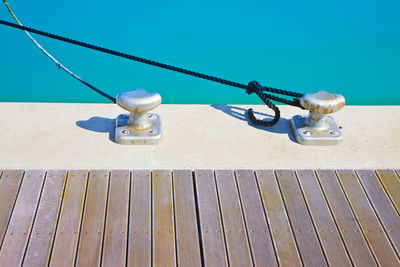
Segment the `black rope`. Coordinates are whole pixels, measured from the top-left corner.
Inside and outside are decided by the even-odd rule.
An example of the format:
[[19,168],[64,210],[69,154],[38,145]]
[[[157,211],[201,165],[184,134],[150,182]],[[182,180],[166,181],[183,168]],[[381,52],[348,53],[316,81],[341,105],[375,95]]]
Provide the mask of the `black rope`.
[[255,117],[254,112],[252,108],[248,109],[248,116],[251,122],[256,125],[264,126],[269,127],[274,125],[279,121],[280,117],[280,111],[278,107],[272,103],[269,99],[278,101],[282,101],[284,100],[288,102],[286,103],[292,105],[296,105],[297,104],[293,101],[289,101],[285,99],[279,98],[272,95],[263,93],[263,89],[261,85],[256,81],[251,81],[248,85],[246,92],[248,94],[256,93],[265,104],[275,112],[275,115],[273,119],[269,121],[260,120]]
[[[251,108],[248,113],[250,119],[254,124],[266,126],[271,126],[277,123],[280,117],[279,108],[274,105],[270,100],[276,101],[301,108],[299,97],[302,97],[302,94],[270,87],[262,86],[257,82],[251,82],[247,85],[208,75],[182,68],[154,61],[105,48],[94,45],[71,39],[50,33],[8,22],[0,19],[0,24],[23,30],[51,38],[83,47],[113,55],[162,68],[189,75],[211,81],[238,88],[245,89],[248,94],[255,93],[260,97],[267,106],[274,110],[275,116],[273,120],[268,122],[256,119]],[[263,91],[294,97],[294,99],[290,100],[263,93]],[[97,92],[108,98],[105,93],[96,88],[97,89],[92,88],[89,84],[85,84]]]

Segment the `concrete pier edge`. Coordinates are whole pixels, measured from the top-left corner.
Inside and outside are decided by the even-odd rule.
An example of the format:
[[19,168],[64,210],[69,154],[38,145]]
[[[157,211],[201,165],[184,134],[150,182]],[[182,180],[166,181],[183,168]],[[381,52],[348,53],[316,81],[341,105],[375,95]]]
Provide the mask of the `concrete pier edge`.
[[163,140],[160,145],[134,146],[117,145],[113,140],[114,120],[118,115],[126,112],[116,105],[110,104],[40,103],[13,103],[1,102],[0,107],[0,169],[307,169],[371,169],[400,168],[400,106],[347,106],[333,115],[340,126],[344,135],[343,143],[339,146],[327,147],[306,146],[296,143],[291,132],[289,120],[294,115],[308,113],[302,110],[288,106],[280,106],[282,118],[277,125],[269,128],[251,126],[245,116],[246,110],[251,106],[259,117],[271,116],[272,112],[262,105],[163,105],[152,111],[162,116]]

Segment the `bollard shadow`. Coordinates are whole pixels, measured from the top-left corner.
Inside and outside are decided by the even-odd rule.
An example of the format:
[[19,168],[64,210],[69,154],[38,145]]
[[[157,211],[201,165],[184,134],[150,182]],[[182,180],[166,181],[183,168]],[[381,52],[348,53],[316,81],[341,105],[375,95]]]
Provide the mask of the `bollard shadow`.
[[93,117],[87,120],[80,120],[76,122],[76,125],[81,128],[91,131],[101,133],[108,133],[109,135],[109,140],[115,143],[115,119],[106,118],[102,117]]
[[[270,127],[261,126],[255,125],[251,123],[247,116],[247,109],[242,108],[230,105],[210,105],[214,108],[223,112],[228,115],[240,120],[246,121],[249,126],[257,129],[273,133],[283,134],[287,134],[290,140],[297,143],[293,134],[290,127],[290,120],[285,118],[281,117],[277,124]],[[259,119],[263,118],[263,120],[269,120],[274,119],[272,115],[265,114],[260,112],[254,111],[254,113],[257,117]]]

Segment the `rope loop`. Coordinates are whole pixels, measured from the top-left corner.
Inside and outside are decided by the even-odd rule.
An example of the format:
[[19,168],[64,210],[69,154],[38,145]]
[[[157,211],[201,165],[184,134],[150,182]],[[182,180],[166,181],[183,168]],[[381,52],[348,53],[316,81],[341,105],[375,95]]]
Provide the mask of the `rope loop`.
[[253,81],[248,84],[248,86],[245,93],[249,94],[256,93],[259,98],[271,109],[273,110],[275,114],[273,119],[269,121],[266,121],[259,119],[256,118],[254,112],[252,108],[249,108],[247,114],[249,118],[249,119],[253,124],[261,126],[270,127],[274,125],[279,121],[280,117],[280,111],[278,107],[269,100],[270,98],[274,99],[274,96],[264,93],[263,92],[263,88],[260,84],[260,83],[256,81]]

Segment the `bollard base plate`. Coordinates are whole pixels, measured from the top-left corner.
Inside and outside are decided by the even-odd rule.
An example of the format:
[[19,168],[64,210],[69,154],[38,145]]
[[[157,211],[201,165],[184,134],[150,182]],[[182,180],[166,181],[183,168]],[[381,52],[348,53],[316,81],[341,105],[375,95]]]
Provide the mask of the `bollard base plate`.
[[329,126],[328,129],[322,130],[316,128],[308,127],[307,122],[308,116],[297,115],[292,117],[290,122],[293,133],[298,143],[305,145],[322,146],[332,146],[340,144],[343,138],[343,135],[340,129],[335,120],[332,116],[328,116],[328,122]]
[[119,115],[116,119],[115,134],[115,141],[120,144],[127,145],[155,145],[160,143],[162,139],[161,119],[159,115],[150,113],[148,115],[151,122],[151,127],[145,130],[139,130],[135,129],[129,125],[129,114],[123,114]]

